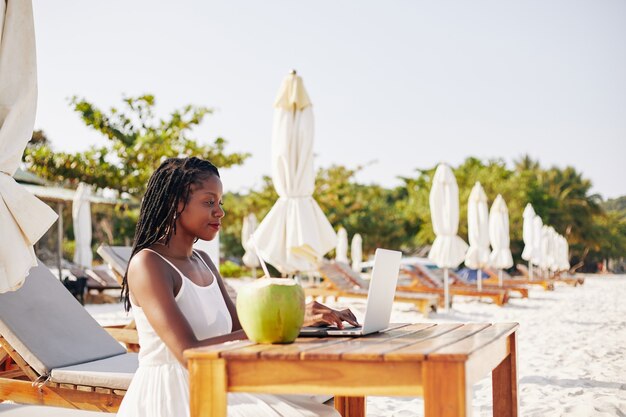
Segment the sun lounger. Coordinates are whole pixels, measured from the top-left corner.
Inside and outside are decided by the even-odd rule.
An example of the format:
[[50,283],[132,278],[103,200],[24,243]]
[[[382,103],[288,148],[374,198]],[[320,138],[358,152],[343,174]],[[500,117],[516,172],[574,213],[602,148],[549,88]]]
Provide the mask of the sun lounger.
[[137,353],[128,353],[121,344],[107,333],[72,296],[41,262],[38,267],[32,268],[21,289],[11,292],[0,294],[0,346],[11,358],[12,365],[0,368],[0,400],[10,400],[20,403],[50,405],[91,410],[116,411],[138,365]]
[[[426,266],[417,263],[413,264],[406,264],[402,265],[403,273],[409,276],[412,281],[407,285],[399,285],[398,289],[402,291],[411,291],[428,292],[441,295],[444,294],[443,282],[438,277],[434,276]],[[455,295],[478,298],[487,298],[492,300],[496,305],[501,306],[508,302],[509,298],[509,291],[506,289],[485,289],[478,291],[474,286],[462,285],[449,285],[449,291],[450,295]]]
[[[555,281],[551,279],[545,279],[537,277],[533,280],[523,277],[513,277],[505,271],[502,271],[503,281],[502,279],[503,285],[534,285],[541,286],[545,290],[550,291],[554,290],[554,285]],[[483,271],[487,273],[487,277],[482,282],[492,285],[499,285],[499,271],[489,268],[485,268]]]
[[572,286],[575,286],[584,284],[584,277],[564,277],[558,272],[554,278],[547,279],[543,276],[540,271],[534,271],[534,276],[532,281],[530,280],[529,275],[529,271],[527,266],[523,264],[517,264],[516,269],[521,273],[524,278],[530,282],[534,282],[538,280],[547,280],[553,282],[560,282],[565,283]]
[[[528,298],[529,294],[529,287],[522,283],[503,283],[502,287],[498,283],[494,284],[489,281],[486,285],[483,280],[482,287],[484,289],[501,289],[501,288],[509,290],[511,293],[515,293],[519,294],[523,298]],[[464,285],[472,288],[476,288],[476,281],[469,281],[468,279],[464,278],[462,274],[450,271],[450,276],[453,280],[453,285]],[[486,272],[483,276],[488,280],[489,276]]]
[[[361,278],[359,274],[350,268],[348,264],[342,262],[332,261],[323,261],[319,271],[326,282],[320,286],[306,287],[305,291],[307,295],[315,297],[332,297],[337,298],[342,297],[363,298],[367,298],[368,294],[369,283]],[[432,311],[436,311],[440,297],[430,294],[424,294],[406,293],[396,292],[394,301],[410,303],[426,317]]]
[[[120,283],[121,283],[129,262],[132,251],[132,248],[127,246],[110,246],[103,244],[98,247],[97,252],[102,258],[112,269]],[[237,294],[233,288],[224,281],[225,287],[229,296],[235,303]]]
[[43,406],[37,405],[26,405],[18,404],[0,403],[0,416],[5,417],[108,417],[112,415],[108,413],[80,410],[69,410],[65,408]]

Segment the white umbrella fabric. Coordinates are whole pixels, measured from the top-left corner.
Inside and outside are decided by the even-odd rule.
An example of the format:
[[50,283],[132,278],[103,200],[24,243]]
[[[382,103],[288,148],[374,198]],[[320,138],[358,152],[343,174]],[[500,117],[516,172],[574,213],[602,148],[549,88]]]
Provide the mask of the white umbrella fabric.
[[242,245],[245,251],[241,261],[248,267],[253,269],[253,276],[256,277],[256,273],[255,269],[260,266],[258,258],[250,239],[256,228],[258,223],[256,217],[252,212],[243,218],[241,237]]
[[560,270],[559,253],[559,249],[558,234],[554,228],[551,225],[549,228],[551,244],[550,243],[551,262],[550,267],[551,271],[556,272]]
[[321,257],[336,246],[337,237],[331,225],[313,197],[315,175],[313,167],[313,150],[314,122],[312,106],[301,79],[295,72],[285,78],[275,101],[274,121],[272,145],[272,180],[279,197],[275,204],[254,233],[254,240],[262,257],[277,268],[283,274],[315,270]]
[[499,193],[492,205],[489,216],[489,231],[492,250],[490,257],[490,264],[495,268],[499,269],[499,285],[503,286],[502,269],[513,267],[513,258],[510,250],[509,223],[508,209],[505,201]]
[[337,244],[335,250],[335,260],[338,262],[342,262],[348,264],[349,262],[347,254],[348,250],[348,237],[347,232],[344,227],[340,227],[337,233]]
[[356,232],[353,236],[351,243],[351,252],[352,268],[354,271],[361,272],[362,254],[362,238],[360,234]]
[[465,256],[465,264],[468,268],[477,269],[477,287],[479,291],[482,290],[482,268],[488,265],[490,251],[488,200],[480,182],[476,182],[470,193],[468,201],[468,229],[469,247]]
[[553,263],[552,256],[552,246],[553,242],[551,238],[550,228],[546,225],[543,225],[541,229],[541,260],[540,267],[547,273],[551,268]]
[[36,266],[37,262],[33,246],[56,220],[57,216],[51,209],[16,182],[13,177],[20,163],[25,147],[31,137],[34,124],[37,99],[37,87],[35,41],[32,7],[31,1],[0,1],[0,232],[0,293],[15,290],[21,287],[31,267]]
[[91,268],[93,257],[91,245],[92,239],[92,224],[90,203],[91,191],[91,187],[85,183],[80,183],[75,193],[72,205],[72,215],[75,240],[75,250],[73,259],[74,263],[87,268]]
[[560,257],[559,255],[560,263],[560,267],[561,271],[567,271],[569,270],[571,266],[569,262],[569,246],[567,240],[564,236],[560,236]]
[[525,208],[523,214],[523,234],[524,248],[521,257],[528,262],[529,270],[529,279],[533,281],[533,266],[531,261],[534,255],[535,248],[534,229],[535,231],[534,221],[536,214],[531,204],[529,202]]
[[543,262],[542,257],[543,253],[542,248],[543,245],[542,240],[543,235],[542,232],[543,223],[540,217],[536,215],[533,220],[533,249],[531,260],[531,264],[535,265],[541,268]]
[[428,256],[436,265],[444,270],[444,303],[446,310],[449,305],[449,290],[448,279],[449,273],[448,268],[453,268],[459,265],[464,259],[468,246],[457,234],[459,218],[459,202],[457,182],[451,168],[445,164],[440,164],[436,169],[429,198],[432,225],[436,237]]

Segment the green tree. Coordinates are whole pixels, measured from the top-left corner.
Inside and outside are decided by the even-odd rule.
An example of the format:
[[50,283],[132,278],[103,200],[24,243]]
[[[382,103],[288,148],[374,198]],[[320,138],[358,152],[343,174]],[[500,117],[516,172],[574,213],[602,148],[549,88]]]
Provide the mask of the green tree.
[[73,153],[63,152],[55,152],[46,141],[36,143],[26,149],[24,158],[29,168],[40,176],[58,183],[67,183],[74,185],[81,181],[99,188],[108,188],[137,197],[143,195],[149,177],[155,168],[167,157],[192,156],[201,156],[211,161],[221,168],[242,164],[250,154],[244,153],[225,153],[226,140],[217,137],[211,145],[202,145],[192,136],[194,128],[200,124],[211,109],[199,106],[188,105],[174,111],[165,119],[158,119],[153,115],[156,102],[153,95],[146,94],[141,96],[123,98],[123,108],[111,108],[107,113],[88,101],[74,97],[71,101],[72,107],[80,116],[86,125],[101,133],[108,140],[105,145],[93,145],[87,151]]

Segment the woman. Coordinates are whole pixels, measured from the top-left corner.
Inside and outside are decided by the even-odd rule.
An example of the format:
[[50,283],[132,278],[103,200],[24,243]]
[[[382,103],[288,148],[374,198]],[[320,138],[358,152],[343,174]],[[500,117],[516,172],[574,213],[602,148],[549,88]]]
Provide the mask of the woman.
[[[126,310],[132,309],[136,324],[141,348],[139,354],[139,367],[120,406],[118,417],[175,417],[189,415],[189,389],[184,350],[234,340],[245,339],[234,305],[228,296],[218,271],[206,253],[192,249],[197,239],[212,240],[218,232],[225,213],[222,207],[222,186],[217,168],[208,161],[193,157],[167,159],[151,176],[141,206],[131,258],[123,283],[122,295]],[[228,416],[295,416],[338,416],[332,408],[312,401],[304,397],[238,394],[229,394]],[[349,310],[335,311],[317,303],[308,304],[304,325],[335,324],[341,328],[343,320],[357,326],[355,317]]]

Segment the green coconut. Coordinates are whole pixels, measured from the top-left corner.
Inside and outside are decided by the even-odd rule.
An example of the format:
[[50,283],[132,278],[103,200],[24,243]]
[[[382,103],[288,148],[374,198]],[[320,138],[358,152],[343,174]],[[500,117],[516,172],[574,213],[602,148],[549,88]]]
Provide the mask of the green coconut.
[[243,329],[250,340],[259,343],[291,343],[296,339],[304,320],[305,308],[305,296],[303,288],[292,279],[280,278],[261,278],[250,284],[243,286],[237,294],[237,312]]

